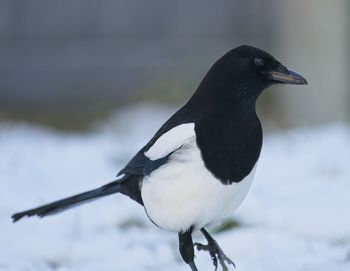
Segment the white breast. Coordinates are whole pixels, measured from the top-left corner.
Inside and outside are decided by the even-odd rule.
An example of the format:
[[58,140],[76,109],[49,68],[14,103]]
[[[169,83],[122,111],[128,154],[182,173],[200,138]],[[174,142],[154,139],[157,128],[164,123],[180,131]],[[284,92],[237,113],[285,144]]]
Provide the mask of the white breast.
[[[218,223],[228,215],[232,213],[241,203],[245,197],[251,185],[254,176],[256,164],[250,174],[240,182],[229,185],[224,185],[206,169],[196,142],[194,129],[189,137],[188,128],[190,127],[186,125],[187,132],[187,136],[183,143],[181,149],[172,154],[168,163],[153,171],[151,175],[145,178],[142,185],[141,193],[146,212],[152,221],[160,227],[165,229],[179,232],[187,229],[193,226],[198,230],[208,225]],[[154,157],[157,155],[148,155]],[[163,140],[166,141],[164,136]]]

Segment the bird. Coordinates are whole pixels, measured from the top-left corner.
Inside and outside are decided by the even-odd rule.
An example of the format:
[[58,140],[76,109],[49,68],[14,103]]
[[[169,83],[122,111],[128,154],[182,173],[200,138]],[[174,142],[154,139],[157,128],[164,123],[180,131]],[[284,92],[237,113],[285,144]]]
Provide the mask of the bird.
[[[235,267],[234,263],[223,251],[206,229],[221,222],[238,208],[247,194],[252,183],[262,147],[263,137],[262,125],[256,111],[256,102],[261,93],[270,86],[276,84],[284,84],[307,85],[307,80],[299,74],[288,69],[270,54],[263,50],[249,45],[242,45],[229,51],[216,61],[206,74],[193,94],[182,107],[169,118],[150,139],[119,172],[115,180],[95,189],[12,215],[13,223],[24,217],[37,216],[41,218],[50,215],[55,214],[105,196],[118,193],[122,194],[135,201],[143,207],[148,218],[159,228],[177,233],[179,243],[179,252],[184,262],[194,271],[198,270],[194,261],[195,249],[208,252],[216,270],[219,264],[224,271],[231,266]],[[201,232],[208,244],[194,243],[192,237],[193,232]]]

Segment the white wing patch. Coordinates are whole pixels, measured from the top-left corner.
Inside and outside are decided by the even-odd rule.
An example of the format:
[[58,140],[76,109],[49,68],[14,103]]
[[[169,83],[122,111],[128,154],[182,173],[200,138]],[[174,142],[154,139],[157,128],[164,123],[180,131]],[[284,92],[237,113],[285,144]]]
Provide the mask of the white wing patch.
[[185,123],[187,124],[182,124],[173,128],[159,137],[149,150],[145,152],[145,156],[152,160],[155,160],[164,157],[173,151],[179,148],[183,145],[191,141],[195,136],[194,123]]

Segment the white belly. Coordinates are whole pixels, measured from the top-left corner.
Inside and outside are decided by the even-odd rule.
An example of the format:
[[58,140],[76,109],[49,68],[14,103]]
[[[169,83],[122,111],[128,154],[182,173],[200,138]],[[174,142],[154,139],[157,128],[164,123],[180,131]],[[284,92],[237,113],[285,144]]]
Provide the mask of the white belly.
[[224,185],[205,168],[200,152],[194,138],[171,156],[169,162],[151,173],[152,174],[144,179],[142,186],[141,193],[146,212],[150,219],[158,226],[165,229],[179,232],[189,229],[192,225],[196,231],[203,227],[221,222],[224,218],[238,208],[245,197],[251,185],[254,175],[256,164],[250,174],[240,182],[229,185]]

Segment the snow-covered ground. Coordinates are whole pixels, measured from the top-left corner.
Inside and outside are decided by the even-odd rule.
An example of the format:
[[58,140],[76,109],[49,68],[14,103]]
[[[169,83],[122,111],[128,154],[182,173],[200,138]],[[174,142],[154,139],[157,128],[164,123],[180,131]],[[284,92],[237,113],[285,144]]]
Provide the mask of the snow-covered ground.
[[[97,271],[142,270],[190,270],[179,257],[176,234],[159,230],[149,222],[143,210],[135,203],[119,195],[111,196],[58,215],[42,219],[25,219],[13,225],[10,219],[12,213],[93,188],[112,180],[121,167],[152,135],[158,127],[171,113],[173,109],[151,106],[140,106],[129,109],[92,129],[89,133],[65,133],[41,127],[17,123],[0,123],[0,270],[36,271],[47,270]],[[266,136],[254,184],[247,198],[233,218],[239,221],[240,227],[214,235],[223,249],[235,262],[239,271],[299,271],[303,270],[336,271],[350,271],[350,161],[348,157],[350,150],[350,127],[343,124],[335,124],[322,127],[294,130]],[[213,270],[209,256],[203,252],[197,252],[196,261],[200,270]],[[198,241],[204,241],[201,235],[197,234],[193,238]]]

